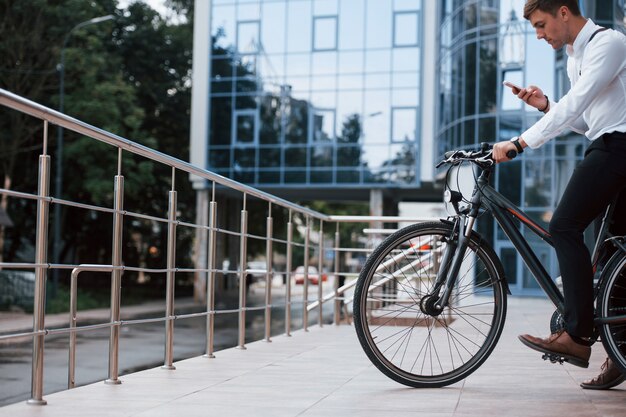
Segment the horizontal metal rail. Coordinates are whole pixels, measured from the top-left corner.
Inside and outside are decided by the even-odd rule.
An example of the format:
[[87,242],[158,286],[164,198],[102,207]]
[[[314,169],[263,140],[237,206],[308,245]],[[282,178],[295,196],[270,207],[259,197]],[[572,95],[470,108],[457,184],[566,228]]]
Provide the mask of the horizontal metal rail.
[[[371,252],[377,235],[366,244],[362,240],[349,246],[339,238],[339,226],[348,223],[412,223],[434,219],[421,217],[383,216],[329,216],[280,198],[159,152],[8,92],[0,88],[0,104],[42,120],[44,125],[43,154],[40,159],[47,168],[51,158],[47,153],[48,122],[109,145],[118,149],[118,167],[115,179],[114,207],[106,207],[63,199],[48,193],[49,172],[40,171],[37,194],[0,188],[0,195],[36,202],[39,210],[35,262],[0,262],[1,269],[32,270],[36,272],[34,331],[0,335],[1,342],[33,337],[33,368],[31,404],[42,405],[44,336],[70,334],[68,385],[74,387],[76,336],[81,333],[109,328],[111,334],[109,341],[109,377],[107,383],[118,384],[119,329],[124,326],[164,322],[166,339],[164,368],[172,371],[174,320],[207,317],[207,358],[213,358],[213,317],[223,314],[239,314],[239,346],[245,349],[246,312],[265,311],[265,340],[269,342],[273,309],[284,308],[285,332],[288,336],[292,327],[291,309],[301,307],[303,329],[309,325],[308,312],[318,308],[317,321],[322,326],[324,303],[334,299],[334,323],[339,324],[340,308],[347,312],[347,305],[351,300],[348,292],[355,286],[356,279],[339,286],[340,279],[358,277],[358,273],[345,264],[342,272],[339,256],[352,257],[353,262]],[[51,204],[113,215],[112,264],[83,264],[79,265],[48,262],[47,211]],[[170,185],[168,214],[162,217],[124,210],[124,180],[121,169],[123,151],[163,164],[171,168],[172,176],[163,180]],[[166,274],[166,298],[163,303],[166,316],[124,320],[120,316],[121,283],[124,271],[142,274]],[[124,265],[121,248],[129,242],[124,236],[123,225],[128,218],[168,225],[167,246],[163,244],[162,253],[167,255],[167,268],[149,268],[142,265]],[[108,322],[78,326],[77,283],[78,272],[111,272],[111,315]],[[175,181],[178,170],[213,183],[209,221],[182,221],[177,218]],[[51,270],[72,270],[69,328],[45,328],[44,309],[46,273]],[[177,273],[206,277],[206,311],[175,315],[174,283]],[[178,267],[175,263],[177,227],[192,228],[199,239],[205,234],[209,236],[206,252],[197,258],[206,258],[204,262],[194,261],[194,267]],[[244,204],[239,226],[219,227],[216,220],[217,204],[215,197],[216,185],[241,193]],[[215,274],[221,274],[230,282],[237,280],[240,295],[238,308],[215,309]],[[256,197],[268,205],[265,236],[248,232],[248,213],[245,199]],[[249,260],[248,241],[266,242],[265,268],[248,267]],[[276,206],[288,210],[286,238],[275,237],[272,210]],[[265,301],[260,305],[247,305],[245,287],[251,283],[252,276],[256,285],[265,285]],[[238,254],[215,256],[216,236],[223,240],[238,240]],[[300,295],[292,287],[296,269],[304,265],[304,279]],[[272,285],[283,285],[272,279],[279,275],[284,279],[285,298],[278,299],[272,292]],[[317,267],[319,280],[316,294],[308,294],[313,275],[308,265]],[[327,239],[329,222],[337,225],[334,242],[330,244]],[[328,289],[322,274],[333,278],[333,288]],[[334,254],[333,267],[324,258],[329,251]],[[285,259],[279,263],[274,260],[274,252],[283,254]],[[217,265],[227,259],[234,263]]]

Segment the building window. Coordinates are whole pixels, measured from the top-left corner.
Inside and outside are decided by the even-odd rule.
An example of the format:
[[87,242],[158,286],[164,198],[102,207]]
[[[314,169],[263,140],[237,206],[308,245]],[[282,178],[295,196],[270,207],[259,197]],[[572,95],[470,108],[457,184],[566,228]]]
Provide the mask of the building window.
[[330,109],[316,108],[312,107],[310,112],[309,133],[309,143],[327,143],[335,141],[335,133],[336,111],[335,109]]
[[241,21],[237,22],[237,37],[236,44],[238,53],[243,54],[255,54],[259,52],[260,38],[260,21],[255,20],[253,21]]
[[248,109],[249,110],[235,110],[233,114],[232,143],[236,145],[257,146],[259,142],[258,137],[257,120],[258,116],[257,111]]
[[393,107],[391,114],[392,121],[391,126],[391,141],[394,143],[401,143],[409,141],[413,141],[416,139],[417,121],[417,107]]
[[418,32],[419,24],[419,12],[415,11],[404,11],[400,12],[394,12],[393,17],[393,47],[411,47],[418,46],[419,42],[419,36]]
[[315,16],[313,19],[313,40],[312,51],[331,51],[337,49],[338,39],[337,40],[338,32],[338,16]]

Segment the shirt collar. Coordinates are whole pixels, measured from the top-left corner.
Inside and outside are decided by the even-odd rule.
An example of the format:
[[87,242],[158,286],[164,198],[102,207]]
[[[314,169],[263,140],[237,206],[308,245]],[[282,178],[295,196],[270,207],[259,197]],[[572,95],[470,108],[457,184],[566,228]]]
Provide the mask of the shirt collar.
[[566,46],[566,52],[568,56],[573,57],[580,55],[584,49],[593,33],[600,27],[595,24],[592,19],[588,18],[586,23],[578,34],[573,44]]

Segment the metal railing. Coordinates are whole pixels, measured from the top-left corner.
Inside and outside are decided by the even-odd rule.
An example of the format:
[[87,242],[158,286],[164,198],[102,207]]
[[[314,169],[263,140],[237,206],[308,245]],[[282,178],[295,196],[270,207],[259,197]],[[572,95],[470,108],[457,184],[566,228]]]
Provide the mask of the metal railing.
[[[247,312],[259,310],[264,312],[264,339],[269,342],[273,308],[284,307],[285,334],[289,335],[293,329],[292,310],[302,305],[302,330],[309,326],[309,312],[317,309],[317,325],[322,326],[324,322],[323,305],[333,300],[332,323],[339,325],[342,308],[346,309],[358,272],[358,267],[340,262],[340,255],[364,258],[371,248],[362,237],[359,243],[341,242],[340,227],[349,223],[377,224],[421,221],[426,219],[418,218],[378,216],[328,216],[234,181],[100,129],[6,91],[0,89],[0,104],[43,121],[42,153],[39,158],[38,190],[36,194],[0,189],[0,193],[12,198],[37,201],[35,253],[34,262],[0,262],[0,269],[35,270],[33,331],[0,335],[0,342],[32,336],[33,350],[30,404],[42,405],[47,403],[43,398],[44,339],[46,335],[69,334],[68,388],[75,387],[77,333],[110,328],[107,384],[119,384],[119,343],[121,327],[156,322],[165,322],[164,370],[174,370],[174,321],[195,317],[206,317],[205,357],[213,359],[215,342],[215,317],[219,314],[238,314],[238,348],[245,349]],[[113,178],[113,208],[62,199],[58,196],[51,196],[49,191],[51,157],[48,153],[48,128],[50,123],[117,148],[117,171]],[[113,218],[112,261],[107,265],[50,263],[48,257],[49,208],[51,204],[111,214]],[[124,177],[122,173],[122,158],[124,151],[170,167],[171,177],[162,180],[171,183],[166,217],[152,216],[127,210],[124,204]],[[166,269],[154,269],[124,265],[122,254],[124,242],[123,226],[125,217],[167,224]],[[165,316],[121,321],[121,292],[124,272],[164,273],[166,277]],[[78,326],[77,293],[79,274],[86,271],[111,273],[110,322]],[[209,181],[212,192],[207,225],[183,221],[177,217],[177,195],[175,179],[177,170]],[[45,327],[46,285],[48,270],[71,270],[69,327],[49,329]],[[176,315],[174,294],[176,275],[183,273],[201,273],[206,277],[206,311]],[[177,231],[178,227],[187,227],[208,235],[205,251],[207,262],[206,267],[182,268],[176,266]],[[216,196],[216,185],[240,193],[243,203],[238,230],[228,230],[217,225],[218,203]],[[216,277],[236,277],[239,288],[239,303],[236,309],[216,309]],[[267,203],[266,232],[264,237],[249,233],[248,200],[251,196]],[[220,266],[216,254],[217,241],[227,236],[239,239],[237,268]],[[265,293],[263,306],[248,306],[246,286],[250,274],[262,274]],[[248,268],[248,241],[252,239],[265,241],[265,269]],[[301,298],[294,298],[294,249],[304,252],[295,265],[303,264],[303,280]],[[315,254],[318,274],[317,292],[312,300],[309,296],[311,281],[309,274],[311,252]],[[273,213],[279,208],[287,213],[284,238],[276,237]],[[282,301],[272,294],[272,276],[277,273],[285,276]],[[274,259],[277,254],[284,255],[284,271],[276,271]],[[326,239],[323,232],[335,223],[334,238]],[[322,274],[327,269],[333,286],[327,289]],[[333,252],[332,263],[323,256],[328,251]],[[346,282],[339,286],[340,277],[344,277]]]

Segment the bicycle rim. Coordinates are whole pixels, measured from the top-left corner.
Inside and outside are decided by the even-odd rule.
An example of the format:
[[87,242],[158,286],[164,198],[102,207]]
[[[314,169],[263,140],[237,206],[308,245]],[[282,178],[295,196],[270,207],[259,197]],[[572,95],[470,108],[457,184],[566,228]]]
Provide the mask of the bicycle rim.
[[[608,263],[614,267],[609,267],[608,278],[604,286],[601,298],[600,313],[602,318],[607,318],[626,315],[626,256],[620,253],[614,262]],[[626,323],[616,324],[605,324],[600,327],[602,341],[605,349],[614,362],[626,373]]]
[[493,350],[503,328],[506,310],[506,297],[501,264],[491,249],[479,244],[479,238],[474,233],[464,258],[449,304],[441,314],[435,316],[425,313],[422,303],[432,287],[439,268],[442,255],[451,233],[451,226],[443,223],[430,223],[410,226],[397,232],[384,241],[368,260],[360,275],[355,294],[355,325],[362,345],[370,360],[386,375],[403,384],[415,387],[438,387],[452,384],[466,377],[479,367]]

